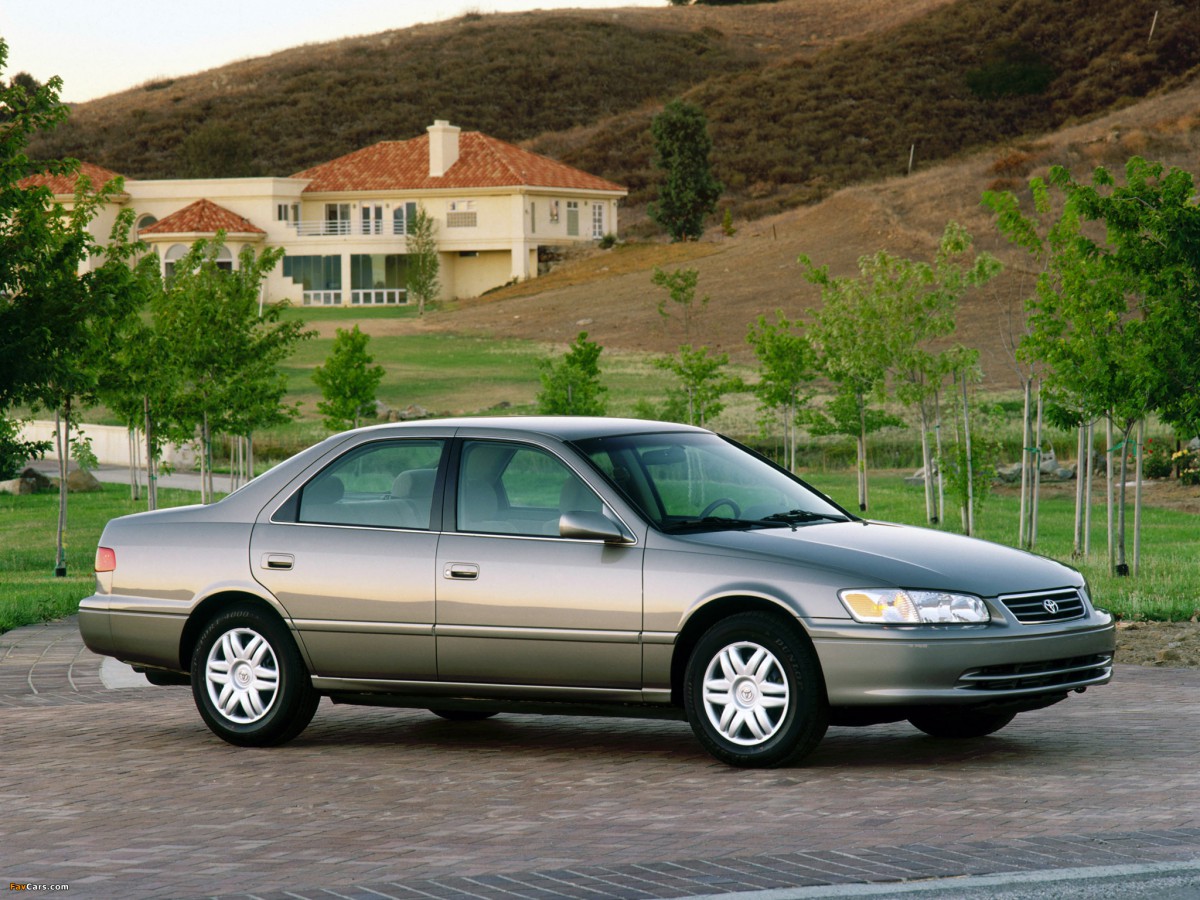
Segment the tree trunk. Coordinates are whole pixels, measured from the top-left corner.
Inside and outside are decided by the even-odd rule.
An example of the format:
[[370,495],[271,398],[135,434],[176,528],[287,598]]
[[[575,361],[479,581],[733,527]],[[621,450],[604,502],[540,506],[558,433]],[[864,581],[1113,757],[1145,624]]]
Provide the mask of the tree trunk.
[[1140,563],[1140,538],[1142,503],[1143,448],[1145,433],[1145,420],[1143,419],[1138,422],[1137,430],[1136,451],[1135,496],[1134,519],[1134,548],[1132,574],[1136,577],[1139,571]]
[[157,460],[154,449],[153,427],[150,414],[150,402],[148,396],[143,396],[143,408],[145,423],[146,462],[148,507],[151,511],[157,508]]
[[868,495],[866,465],[866,427],[865,398],[861,394],[858,396],[860,417],[860,430],[857,441],[858,495],[860,511],[865,512],[868,508]]
[[1031,405],[1032,377],[1024,381],[1024,395],[1021,464],[1021,483],[1019,519],[1019,538],[1018,543],[1021,548],[1027,548],[1027,528],[1029,485],[1029,462],[1031,451]]
[[1094,431],[1095,421],[1089,421],[1087,425],[1087,455],[1085,495],[1083,553],[1086,559],[1090,554],[1091,518],[1092,508],[1093,484]]
[[937,511],[938,521],[945,522],[945,501],[943,453],[941,430],[940,397],[940,389],[934,394],[935,402],[935,450],[937,462]]
[[1037,391],[1036,414],[1035,447],[1033,458],[1034,466],[1030,510],[1029,549],[1036,547],[1040,493],[1040,486],[1043,413],[1043,396],[1040,382]]
[[934,524],[938,521],[934,505],[933,476],[933,468],[930,451],[928,420],[924,403],[920,403],[921,444],[924,476],[923,481],[927,521]]
[[966,517],[966,532],[968,536],[974,534],[974,507],[973,468],[971,440],[969,417],[969,406],[967,390],[967,381],[965,371],[962,376],[962,391],[964,426],[965,466],[967,504]]
[[140,498],[140,477],[139,442],[136,428],[128,428],[127,433],[131,497],[132,502],[137,502]]
[[1130,433],[1132,429],[1132,422],[1122,430],[1122,439],[1119,445],[1120,453],[1120,473],[1119,496],[1117,511],[1116,558],[1115,574],[1126,577],[1129,573],[1129,567],[1126,560],[1125,535],[1126,509],[1127,447]]
[[67,573],[65,554],[65,534],[67,523],[67,505],[70,441],[70,397],[65,400],[61,411],[56,411],[56,438],[59,461],[59,500],[56,545],[55,577],[64,577]]
[[1108,560],[1110,568],[1110,574],[1115,572],[1114,490],[1113,473],[1114,458],[1112,413],[1110,409],[1106,418],[1106,490],[1108,541]]
[[1082,555],[1083,533],[1083,507],[1084,461],[1086,442],[1085,427],[1082,423],[1078,426],[1077,435],[1077,457],[1075,495],[1074,534],[1072,557],[1078,559]]

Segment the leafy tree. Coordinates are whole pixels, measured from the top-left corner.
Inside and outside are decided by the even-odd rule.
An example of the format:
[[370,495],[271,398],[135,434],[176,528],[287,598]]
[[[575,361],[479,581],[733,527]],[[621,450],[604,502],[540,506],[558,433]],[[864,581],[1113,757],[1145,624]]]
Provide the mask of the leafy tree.
[[658,200],[649,204],[648,211],[651,218],[667,230],[673,241],[696,239],[702,234],[704,217],[714,211],[724,187],[711,173],[709,159],[712,143],[707,128],[707,119],[700,108],[676,99],[668,104],[653,120],[651,130],[656,152],[655,162],[664,173]]
[[754,389],[762,411],[778,418],[782,425],[785,455],[790,469],[796,470],[797,429],[800,411],[814,395],[811,385],[816,375],[816,355],[811,343],[801,330],[801,323],[786,318],[782,310],[777,310],[775,323],[770,323],[762,315],[750,326],[747,337],[759,361],[759,380]]
[[[708,295],[703,296],[697,305],[696,296],[699,273],[697,269],[678,269],[672,272],[668,272],[656,266],[651,279],[653,284],[666,290],[670,301],[679,312],[681,318],[684,341],[690,342],[693,322],[700,309],[706,307],[710,299]],[[660,298],[657,309],[663,320],[669,320],[673,314],[667,305],[667,300]]]
[[330,354],[325,363],[314,370],[313,380],[320,389],[324,399],[316,405],[323,417],[326,427],[334,431],[358,427],[365,411],[374,402],[379,385],[386,371],[382,365],[371,365],[375,358],[366,350],[371,336],[362,333],[357,323],[350,331],[338,327]]
[[542,388],[537,397],[537,408],[539,413],[553,415],[589,415],[602,416],[606,414],[606,387],[600,383],[600,372],[598,362],[602,349],[598,343],[587,340],[588,333],[582,330],[570,345],[568,352],[559,360],[540,360],[538,364]]
[[963,227],[951,221],[945,228],[933,265],[878,253],[862,267],[863,276],[869,278],[881,304],[881,314],[887,324],[885,346],[895,384],[895,397],[906,406],[917,409],[920,423],[927,520],[938,521],[941,502],[935,504],[933,491],[934,459],[930,444],[930,431],[940,417],[938,399],[946,376],[974,368],[977,354],[958,348],[944,349],[937,346],[954,333],[959,299],[967,289],[985,283],[999,271],[1001,265],[990,254],[981,254],[967,266],[963,262],[972,245],[971,237]]
[[0,481],[16,478],[20,473],[29,459],[36,457],[40,458],[51,446],[49,441],[24,441],[20,435],[20,422],[0,414]]
[[740,381],[722,372],[729,360],[726,353],[712,354],[707,345],[696,348],[686,344],[679,347],[675,355],[654,360],[655,367],[672,374],[677,380],[677,384],[668,388],[665,417],[703,427],[725,409],[721,399],[723,395],[740,387]]
[[860,277],[831,277],[826,266],[817,268],[806,255],[799,258],[808,280],[821,287],[823,305],[815,313],[810,335],[817,357],[817,368],[833,385],[834,397],[821,408],[808,410],[805,417],[813,434],[843,434],[856,438],[859,509],[864,512],[868,509],[867,436],[881,429],[904,424],[902,420],[875,406],[884,400],[890,360],[888,353],[888,325],[881,296],[876,290],[869,257],[860,259]]
[[175,263],[173,277],[153,311],[155,325],[178,377],[177,392],[169,399],[175,439],[188,440],[199,434],[204,500],[213,496],[211,464],[213,434],[248,435],[254,429],[281,424],[295,416],[296,410],[283,405],[287,381],[277,366],[292,353],[296,344],[314,334],[297,321],[281,322],[281,308],[269,305],[259,316],[258,299],[262,280],[284,254],[281,248],[265,249],[259,256],[248,246],[241,251],[234,271],[222,271],[217,262],[225,235],[219,232],[213,240],[198,240],[184,257]]
[[407,231],[407,289],[410,298],[415,297],[418,303],[418,315],[423,315],[426,303],[436,300],[440,292],[439,273],[440,268],[434,218],[419,204]]

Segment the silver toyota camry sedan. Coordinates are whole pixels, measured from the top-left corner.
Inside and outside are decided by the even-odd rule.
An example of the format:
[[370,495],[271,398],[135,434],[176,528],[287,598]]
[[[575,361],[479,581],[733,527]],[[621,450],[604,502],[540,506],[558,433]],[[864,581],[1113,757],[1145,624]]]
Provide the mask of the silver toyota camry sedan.
[[500,713],[578,713],[687,719],[700,743],[716,758],[737,766],[772,766],[797,762],[817,745],[829,725],[866,725],[905,720],[934,737],[978,738],[1004,727],[1018,713],[1048,706],[1111,678],[1115,623],[1093,605],[1080,574],[1057,562],[963,536],[860,519],[779,467],[735,442],[703,429],[648,421],[595,418],[489,418],[375,426],[338,434],[277,466],[218,503],[127,516],[108,523],[97,552],[96,593],[81,602],[79,624],[88,648],[129,663],[157,684],[190,683],[199,714],[218,737],[237,745],[274,745],[293,739],[310,723],[322,695],[340,703],[426,708],[449,720],[478,720]]

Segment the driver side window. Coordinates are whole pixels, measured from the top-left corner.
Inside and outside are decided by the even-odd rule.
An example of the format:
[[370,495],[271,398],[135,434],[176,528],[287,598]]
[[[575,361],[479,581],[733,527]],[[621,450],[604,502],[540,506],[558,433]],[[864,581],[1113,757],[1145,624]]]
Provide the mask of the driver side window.
[[481,533],[538,536],[558,536],[561,513],[575,511],[601,511],[604,503],[570,468],[552,454],[535,447],[504,442],[468,441],[464,443],[460,471],[457,514],[458,530]]

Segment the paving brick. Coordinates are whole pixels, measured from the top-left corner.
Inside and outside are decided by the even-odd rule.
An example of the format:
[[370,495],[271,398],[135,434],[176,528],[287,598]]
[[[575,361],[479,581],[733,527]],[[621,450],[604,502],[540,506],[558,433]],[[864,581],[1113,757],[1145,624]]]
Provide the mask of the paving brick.
[[902,725],[832,730],[803,768],[739,772],[712,762],[680,722],[504,715],[481,723],[450,723],[427,713],[322,705],[311,727],[291,745],[270,750],[237,749],[221,742],[203,727],[186,688],[103,689],[99,659],[83,650],[73,621],[0,634],[0,873],[14,880],[66,883],[84,897],[431,898],[435,900],[596,900],[662,898],[790,886],[873,882],[1200,857],[1200,672],[1119,667],[1114,683],[1046,710],[1027,713],[992,738],[966,742],[936,741]]

